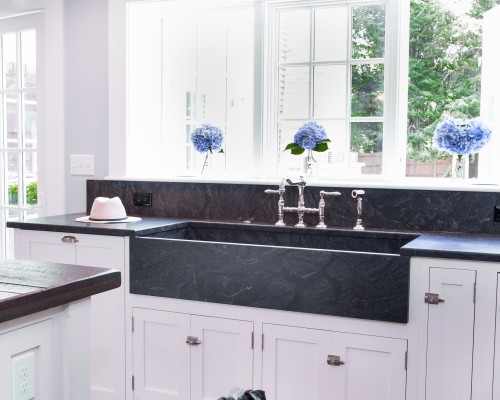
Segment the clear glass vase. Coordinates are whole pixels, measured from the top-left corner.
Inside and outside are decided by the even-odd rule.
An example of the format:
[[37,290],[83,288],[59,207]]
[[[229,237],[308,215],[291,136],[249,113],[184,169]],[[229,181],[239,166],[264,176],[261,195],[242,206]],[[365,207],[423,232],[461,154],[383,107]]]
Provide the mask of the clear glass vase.
[[210,172],[211,167],[210,162],[211,161],[210,152],[206,152],[205,154],[205,158],[203,160],[201,172],[201,177],[208,177]]
[[468,178],[469,156],[467,155],[453,155],[452,162],[452,178],[453,182],[464,182]]
[[304,175],[308,180],[315,179],[316,179],[318,170],[318,166],[317,163],[312,154],[312,150],[308,150],[307,153],[306,157],[304,158],[303,171]]

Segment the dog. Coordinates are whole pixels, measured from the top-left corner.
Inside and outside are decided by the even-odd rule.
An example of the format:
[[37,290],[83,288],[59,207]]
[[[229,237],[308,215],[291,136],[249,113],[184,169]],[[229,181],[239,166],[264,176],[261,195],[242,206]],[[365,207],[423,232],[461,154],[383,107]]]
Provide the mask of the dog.
[[264,391],[260,390],[248,390],[244,391],[241,389],[235,388],[237,389],[232,389],[232,390],[228,397],[222,397],[217,400],[266,400],[265,393]]

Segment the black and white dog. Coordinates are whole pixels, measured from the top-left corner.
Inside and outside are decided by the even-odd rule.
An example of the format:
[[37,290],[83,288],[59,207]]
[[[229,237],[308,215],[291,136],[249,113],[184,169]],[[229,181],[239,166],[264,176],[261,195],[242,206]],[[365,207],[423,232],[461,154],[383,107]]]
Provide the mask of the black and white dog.
[[229,395],[228,397],[222,397],[217,400],[266,400],[265,393],[264,391],[260,390],[248,390],[244,391],[240,389],[233,389]]

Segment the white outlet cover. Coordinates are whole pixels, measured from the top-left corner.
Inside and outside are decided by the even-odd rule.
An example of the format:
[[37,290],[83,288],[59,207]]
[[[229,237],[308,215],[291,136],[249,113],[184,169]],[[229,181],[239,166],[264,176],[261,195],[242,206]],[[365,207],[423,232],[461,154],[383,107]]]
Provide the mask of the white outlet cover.
[[35,387],[36,387],[35,355],[36,349],[33,349],[12,357],[12,386],[13,400],[34,400],[36,393]]
[[71,175],[94,175],[94,155],[90,155],[72,154],[70,157],[70,171]]

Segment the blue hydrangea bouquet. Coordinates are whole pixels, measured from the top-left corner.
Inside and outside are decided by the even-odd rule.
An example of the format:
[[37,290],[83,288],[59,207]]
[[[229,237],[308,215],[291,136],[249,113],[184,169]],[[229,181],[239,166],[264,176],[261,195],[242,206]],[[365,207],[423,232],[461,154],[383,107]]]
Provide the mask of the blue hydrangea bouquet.
[[306,123],[300,127],[294,136],[294,142],[288,144],[284,150],[285,151],[290,150],[292,155],[299,155],[308,150],[307,156],[304,161],[304,169],[307,176],[311,178],[316,161],[312,155],[312,151],[321,152],[328,150],[328,143],[332,141],[327,138],[325,129],[320,125],[313,121]]
[[204,124],[194,130],[191,134],[191,140],[196,151],[206,154],[202,169],[202,175],[206,172],[208,168],[209,158],[209,154],[213,154],[214,150],[219,153],[224,153],[222,146],[224,138],[224,135],[221,129],[217,127],[210,124]]
[[294,136],[294,142],[288,144],[284,151],[291,150],[291,154],[295,155],[299,155],[305,152],[305,150],[321,152],[328,150],[328,142],[332,142],[327,137],[326,133],[323,127],[315,122],[313,121],[305,124],[300,127]]
[[491,137],[491,131],[480,118],[464,119],[455,119],[451,118],[445,120],[437,125],[434,136],[434,141],[435,145],[438,149],[443,150],[453,155],[452,174],[453,179],[460,177],[465,179],[465,161],[461,158],[472,153],[476,153],[484,147],[489,141]]
[[474,118],[472,119],[448,119],[438,125],[435,132],[434,141],[437,148],[448,152],[453,155],[457,155],[460,161],[463,155],[467,155],[472,153],[476,153],[484,147],[491,137],[491,131],[483,122],[480,118]]

